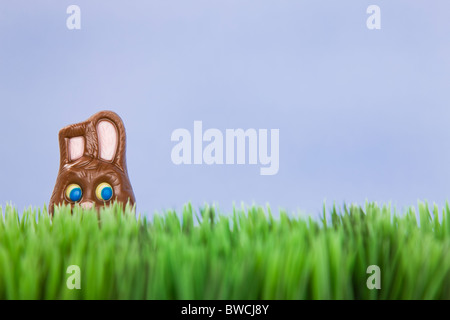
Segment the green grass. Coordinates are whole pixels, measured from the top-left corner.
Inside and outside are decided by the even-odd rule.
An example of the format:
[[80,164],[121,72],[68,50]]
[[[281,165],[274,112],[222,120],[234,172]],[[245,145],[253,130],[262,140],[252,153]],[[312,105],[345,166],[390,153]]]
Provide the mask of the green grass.
[[[400,214],[386,206],[382,207],[367,202],[363,208],[355,206],[325,210],[322,219],[292,217],[281,210],[275,219],[269,208],[253,207],[222,215],[207,206],[196,212],[188,204],[180,215],[170,211],[149,219],[137,217],[128,206],[124,212],[116,205],[101,212],[100,220],[94,211],[83,211],[77,207],[72,215],[67,207],[56,211],[52,220],[45,210],[26,210],[20,218],[16,209],[10,206],[2,209],[0,220],[0,299],[450,299],[450,210],[447,204],[439,214],[437,206],[430,209],[423,203],[419,203],[417,213],[414,206]],[[369,276],[366,272],[369,265],[378,265],[381,270],[381,290],[369,290],[365,284]],[[80,266],[81,289],[68,290],[66,284],[69,275],[66,271],[71,264]]]

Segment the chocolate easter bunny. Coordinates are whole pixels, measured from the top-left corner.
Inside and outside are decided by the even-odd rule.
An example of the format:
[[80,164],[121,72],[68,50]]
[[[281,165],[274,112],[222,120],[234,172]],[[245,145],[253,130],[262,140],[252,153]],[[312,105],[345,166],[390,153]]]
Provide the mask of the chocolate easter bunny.
[[64,204],[80,205],[84,208],[91,208],[94,204],[97,209],[113,201],[134,204],[135,199],[131,184],[128,176],[126,162],[126,134],[122,120],[117,114],[111,111],[102,111],[95,114],[85,121],[65,127],[59,131],[60,161],[59,171],[49,205],[49,212],[53,215],[54,205]]

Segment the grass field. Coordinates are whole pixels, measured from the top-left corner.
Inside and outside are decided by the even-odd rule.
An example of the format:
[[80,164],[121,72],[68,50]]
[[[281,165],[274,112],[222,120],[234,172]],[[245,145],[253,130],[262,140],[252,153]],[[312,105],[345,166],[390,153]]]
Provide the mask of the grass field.
[[[285,212],[279,212],[275,219],[269,208],[255,207],[236,209],[230,214],[219,214],[210,206],[197,211],[187,205],[182,213],[166,212],[148,219],[137,217],[129,207],[123,212],[118,205],[102,211],[99,220],[95,212],[75,209],[72,216],[68,207],[57,210],[52,220],[45,210],[26,210],[20,218],[17,210],[9,206],[3,208],[0,223],[0,299],[450,299],[450,209],[448,205],[439,212],[437,206],[430,208],[422,202],[400,214],[389,208],[367,202],[363,208],[355,206],[325,209],[322,219],[292,217]],[[378,265],[381,271],[381,289],[369,290],[366,284],[369,275],[366,268],[371,265]],[[68,289],[66,283],[71,274],[66,271],[70,265],[79,265],[81,289]]]

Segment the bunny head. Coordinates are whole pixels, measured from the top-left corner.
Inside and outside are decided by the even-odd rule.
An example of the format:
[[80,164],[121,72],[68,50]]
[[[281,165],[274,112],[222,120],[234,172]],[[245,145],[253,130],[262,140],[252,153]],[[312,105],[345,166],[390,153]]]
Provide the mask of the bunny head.
[[60,130],[59,134],[60,156],[60,167],[53,193],[49,205],[49,212],[53,214],[54,206],[61,204],[71,204],[72,208],[76,203],[85,208],[91,208],[94,204],[97,209],[114,201],[134,205],[135,199],[127,171],[126,162],[126,136],[123,122],[117,114],[111,111],[100,111],[84,122],[70,125]]

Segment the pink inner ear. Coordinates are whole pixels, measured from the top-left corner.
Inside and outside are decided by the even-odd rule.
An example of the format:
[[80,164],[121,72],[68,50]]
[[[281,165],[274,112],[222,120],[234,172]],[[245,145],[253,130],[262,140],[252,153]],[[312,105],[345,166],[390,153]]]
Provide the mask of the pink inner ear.
[[117,136],[117,131],[114,125],[110,121],[104,120],[99,122],[97,126],[97,130],[99,146],[99,158],[109,161],[113,160],[116,152],[118,139]]
[[84,152],[84,142],[85,144],[84,138],[80,136],[81,137],[77,137],[71,138],[69,140],[68,147],[69,161],[74,161],[82,157]]

